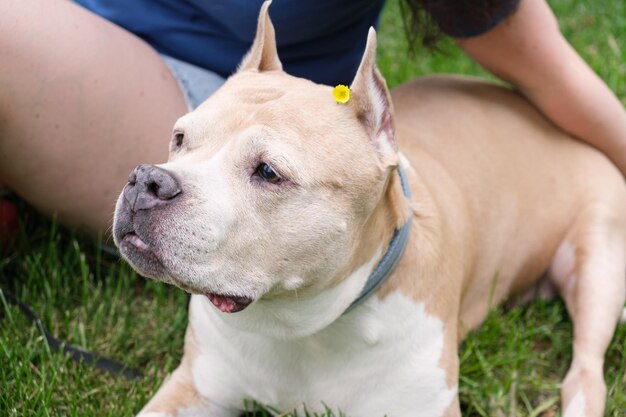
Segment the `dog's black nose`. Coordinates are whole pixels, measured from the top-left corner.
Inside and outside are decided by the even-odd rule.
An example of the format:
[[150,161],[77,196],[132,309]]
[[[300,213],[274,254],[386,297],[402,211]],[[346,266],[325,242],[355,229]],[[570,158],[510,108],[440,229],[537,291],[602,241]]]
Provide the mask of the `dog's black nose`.
[[139,165],[129,174],[128,183],[124,190],[124,196],[130,206],[132,211],[147,210],[159,205],[167,204],[182,192],[179,182],[175,176],[170,172],[153,165]]

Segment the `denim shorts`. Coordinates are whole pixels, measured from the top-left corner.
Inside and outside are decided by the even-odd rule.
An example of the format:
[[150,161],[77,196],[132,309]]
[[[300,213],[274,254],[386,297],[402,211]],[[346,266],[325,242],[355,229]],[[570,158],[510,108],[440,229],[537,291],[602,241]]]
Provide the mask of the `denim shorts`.
[[219,75],[213,72],[163,54],[161,56],[170,70],[176,80],[183,95],[189,112],[197,107],[224,83],[225,79]]

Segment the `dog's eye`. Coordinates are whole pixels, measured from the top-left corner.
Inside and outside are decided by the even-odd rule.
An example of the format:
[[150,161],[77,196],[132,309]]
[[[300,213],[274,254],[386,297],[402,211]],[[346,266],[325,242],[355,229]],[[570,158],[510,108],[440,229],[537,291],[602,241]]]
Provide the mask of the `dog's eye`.
[[264,180],[271,183],[276,184],[280,183],[282,179],[273,169],[271,166],[265,163],[261,163],[256,169],[255,174]]
[[180,132],[175,132],[172,138],[171,143],[171,150],[177,150],[181,148],[183,144],[184,140],[184,133]]

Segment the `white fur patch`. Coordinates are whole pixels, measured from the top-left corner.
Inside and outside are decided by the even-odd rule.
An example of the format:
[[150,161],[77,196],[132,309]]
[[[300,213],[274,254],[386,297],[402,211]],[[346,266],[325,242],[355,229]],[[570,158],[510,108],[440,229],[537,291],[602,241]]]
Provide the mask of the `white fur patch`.
[[585,415],[584,410],[585,412],[585,407],[586,403],[584,395],[582,391],[583,390],[579,390],[574,397],[570,402],[567,407],[562,417],[584,417]]
[[575,287],[577,279],[574,273],[576,265],[576,251],[574,246],[569,241],[565,240],[559,246],[550,267],[550,272],[557,284],[565,291],[570,291]]
[[626,309],[625,307],[622,311],[621,317],[620,319],[620,323],[625,324],[626,324]]
[[209,405],[208,407],[195,407],[177,408],[175,416],[165,412],[140,412],[136,417],[203,417],[208,415],[211,417],[231,417],[238,416],[239,413],[219,407]]
[[[228,169],[227,154],[227,147],[223,146],[211,159],[202,162],[196,161],[189,161],[184,158],[158,166],[177,174],[183,184],[191,187],[194,200],[194,209],[193,218],[185,218],[186,224],[190,230],[203,230],[199,225],[210,223],[211,227],[210,237],[214,247],[228,237],[228,233],[234,220],[235,209],[232,196],[237,192],[228,181],[228,177],[222,174]],[[195,240],[194,236],[184,235],[184,241]]]
[[302,277],[295,275],[285,279],[285,280],[282,285],[284,289],[289,291],[294,290],[296,290],[301,287],[304,281]]
[[402,152],[398,152],[398,158],[400,167],[401,167],[406,171],[407,171],[413,168],[410,162]]
[[239,414],[232,411],[226,410],[210,406],[208,408],[196,407],[183,408],[179,408],[177,411],[176,417],[203,417],[207,416],[214,417],[232,417],[239,416]]
[[[224,407],[242,408],[244,399],[250,399],[284,410],[292,409],[305,404],[309,412],[323,412],[325,403],[335,411],[340,410],[350,416],[442,416],[456,395],[456,388],[448,388],[445,371],[439,365],[444,343],[444,326],[441,320],[426,313],[423,304],[413,302],[398,291],[389,295],[383,300],[371,297],[352,311],[316,333],[305,337],[283,339],[240,330],[229,325],[203,297],[193,296],[191,304],[191,322],[201,353],[192,365],[193,378],[198,391],[209,400],[217,401]],[[309,321],[304,315],[293,315]],[[299,309],[300,305],[294,304],[290,308]]]

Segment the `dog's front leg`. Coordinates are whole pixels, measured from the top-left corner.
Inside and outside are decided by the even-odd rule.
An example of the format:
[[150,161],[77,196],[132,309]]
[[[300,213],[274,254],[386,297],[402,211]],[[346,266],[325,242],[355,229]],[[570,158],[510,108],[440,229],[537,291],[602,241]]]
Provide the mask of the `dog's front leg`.
[[197,344],[190,326],[188,327],[185,338],[184,356],[179,366],[163,383],[157,392],[136,417],[236,417],[241,414],[241,410],[227,409],[202,396],[196,388],[191,369],[191,364],[197,352]]
[[240,414],[238,411],[225,409],[200,396],[193,383],[191,371],[183,359],[183,362],[163,383],[156,394],[140,412],[137,417],[177,417],[181,416],[190,417],[235,417]]
[[446,373],[448,387],[454,391],[454,396],[451,402],[445,411],[442,417],[461,417],[461,411],[458,393],[459,362],[458,347],[457,318],[455,317],[449,320],[450,325],[446,329],[444,341],[444,346],[440,360],[440,364]]
[[140,412],[137,417],[178,417],[182,416],[189,417],[237,417],[240,413],[239,411],[226,409],[213,403],[209,400],[201,397],[194,386],[190,369],[184,361],[163,383],[156,394]]

